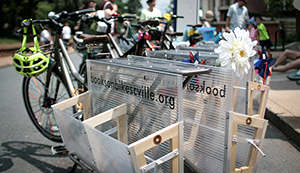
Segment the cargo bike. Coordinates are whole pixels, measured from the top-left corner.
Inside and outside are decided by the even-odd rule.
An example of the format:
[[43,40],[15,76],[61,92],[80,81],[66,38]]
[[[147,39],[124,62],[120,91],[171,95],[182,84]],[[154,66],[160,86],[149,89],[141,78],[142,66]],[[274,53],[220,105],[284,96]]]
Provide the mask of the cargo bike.
[[[232,69],[174,61],[150,57],[129,56],[125,59],[87,60],[89,91],[52,106],[61,131],[64,146],[67,150],[72,160],[86,170],[98,172],[228,172],[255,172],[259,160],[260,154],[264,155],[261,150],[268,121],[263,119],[265,104],[269,87],[252,81],[245,82],[245,87],[236,86],[236,80]],[[243,88],[247,94],[241,102],[247,102],[245,113],[235,112],[235,104],[240,101],[236,94],[235,89]],[[249,110],[254,108],[252,102],[255,89],[262,93],[256,114]],[[63,109],[76,105],[83,109],[72,115],[65,113]],[[73,118],[80,115],[84,117],[83,121]]]

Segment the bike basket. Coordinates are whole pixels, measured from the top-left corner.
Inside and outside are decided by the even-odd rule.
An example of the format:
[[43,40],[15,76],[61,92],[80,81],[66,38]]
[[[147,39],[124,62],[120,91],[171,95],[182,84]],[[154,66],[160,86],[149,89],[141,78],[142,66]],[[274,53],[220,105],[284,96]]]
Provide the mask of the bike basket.
[[[13,58],[13,62],[15,71],[18,73],[23,75],[27,77],[32,77],[37,76],[42,73],[46,70],[49,64],[49,58],[46,57],[44,53],[40,49],[37,36],[34,25],[30,25],[32,26],[32,33],[34,37],[33,39],[34,41],[34,47],[26,47],[27,37],[27,27],[24,27],[23,39],[22,43],[22,47],[14,53]],[[30,21],[33,19],[27,19],[22,22],[28,21]]]

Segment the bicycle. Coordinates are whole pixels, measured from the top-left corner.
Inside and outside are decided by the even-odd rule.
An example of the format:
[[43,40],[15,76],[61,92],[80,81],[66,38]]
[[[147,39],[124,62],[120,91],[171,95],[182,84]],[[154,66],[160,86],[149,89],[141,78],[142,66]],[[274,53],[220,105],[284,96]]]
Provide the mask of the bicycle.
[[[84,14],[93,12],[93,9],[87,9],[69,13],[65,11],[58,14],[51,14],[48,19],[40,20],[26,20],[21,23],[21,27],[26,28],[30,27],[34,28],[35,24],[45,25],[47,24],[56,29],[56,32],[54,38],[54,45],[46,45],[42,47],[43,51],[39,50],[38,52],[43,56],[49,56],[48,65],[45,65],[46,69],[44,73],[33,75],[30,73],[23,73],[21,69],[28,70],[27,68],[31,69],[31,67],[40,61],[34,62],[38,59],[34,59],[29,62],[21,59],[15,60],[18,54],[21,58],[25,58],[25,53],[33,53],[36,48],[40,49],[35,32],[33,33],[36,45],[33,49],[26,47],[27,33],[24,32],[23,39],[23,43],[24,49],[21,50],[23,54],[15,52],[13,60],[16,71],[24,76],[22,84],[22,94],[25,107],[32,122],[42,135],[51,140],[56,142],[60,142],[62,141],[58,126],[51,107],[55,103],[60,102],[78,94],[78,89],[74,88],[73,80],[81,84],[85,90],[88,88],[84,76],[77,70],[68,53],[64,43],[61,37],[61,33],[63,25],[58,21],[65,20],[77,20],[83,16]],[[84,39],[84,44],[106,44],[111,41],[107,35],[100,35],[98,36],[89,36]],[[77,107],[73,107],[65,110],[69,115],[79,111]],[[90,55],[88,58],[97,58],[97,56]],[[49,46],[54,48],[49,49]]]
[[[104,44],[95,46],[91,45],[88,47],[93,47],[100,50],[96,53],[91,48],[89,51],[90,54],[94,54],[94,56],[99,56],[102,58],[119,58],[126,57],[129,55],[140,55],[138,56],[144,55],[145,47],[153,47],[147,41],[151,38],[147,37],[147,32],[146,27],[147,25],[154,26],[158,26],[160,21],[156,20],[151,20],[141,21],[137,24],[131,24],[130,27],[132,26],[141,30],[142,30],[141,36],[139,40],[125,38],[125,37],[121,36],[118,38],[130,43],[130,47],[125,49],[126,51],[122,50],[122,47],[116,42],[114,37],[111,33],[111,24],[109,21],[112,19],[117,21],[122,22],[126,19],[132,18],[136,18],[136,15],[117,15],[110,17],[106,18],[104,17],[100,17],[96,15],[92,16],[88,15],[85,18],[85,22],[97,21],[104,22],[107,26],[106,33],[101,33],[108,37],[110,41]],[[84,44],[82,39],[92,39],[98,35],[93,35],[81,33],[74,36],[74,48],[77,52],[84,53],[88,50],[83,48]],[[86,65],[84,55],[83,60],[79,68],[80,74],[85,77],[86,69]]]
[[[51,105],[69,98],[77,94],[77,89],[74,87],[72,79],[84,85],[84,79],[77,70],[68,53],[64,43],[61,37],[61,33],[63,25],[58,21],[63,20],[76,20],[84,14],[95,11],[92,9],[88,9],[70,13],[64,11],[59,14],[49,16],[49,19],[41,20],[26,20],[21,23],[22,28],[34,27],[35,24],[45,25],[48,24],[56,30],[54,44],[52,49],[46,49],[46,52],[42,52],[45,56],[49,56],[49,65],[44,73],[33,75],[29,74],[24,76],[22,86],[22,93],[25,107],[31,120],[37,129],[47,138],[53,141],[59,142],[62,141],[58,126],[52,110]],[[24,67],[29,67],[30,63],[24,60],[17,60],[16,57],[21,54],[15,53],[13,59],[15,68],[23,69],[22,72],[27,69]],[[106,36],[97,37],[99,38],[89,41],[108,42],[109,38]],[[77,111],[77,107],[73,107],[64,111],[72,114]],[[34,48],[24,48],[23,53],[28,52],[33,52]],[[24,28],[23,45],[26,45],[26,41],[27,37]],[[37,42],[36,33],[33,33],[35,41]],[[38,43],[35,47],[39,48]],[[35,63],[35,59],[31,61]],[[74,79],[70,78],[74,76]]]
[[[173,15],[170,14],[168,19],[165,17],[158,18],[163,20],[159,23],[163,23],[165,27],[164,28],[163,33],[162,31],[162,36],[160,40],[160,48],[163,49],[169,50],[174,49],[178,48],[177,47],[173,42],[174,38],[176,38],[178,36],[183,36],[183,32],[172,32],[168,31],[169,25],[168,21],[172,19],[173,20],[177,20],[179,18],[184,18],[184,16]],[[166,16],[168,16],[167,14]]]

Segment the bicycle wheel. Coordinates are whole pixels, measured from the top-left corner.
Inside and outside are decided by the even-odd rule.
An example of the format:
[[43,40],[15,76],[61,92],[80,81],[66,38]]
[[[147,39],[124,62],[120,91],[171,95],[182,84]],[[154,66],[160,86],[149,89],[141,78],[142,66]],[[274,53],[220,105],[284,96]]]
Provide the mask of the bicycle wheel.
[[86,62],[84,62],[80,65],[79,74],[84,77],[84,84],[80,84],[82,83],[78,82],[78,88],[83,90],[79,90],[79,94],[80,93],[84,92],[88,90],[87,75]]
[[[66,86],[61,79],[60,75],[53,72],[51,72],[50,80],[47,88],[46,85],[46,79],[47,73],[44,73],[36,77],[24,77],[23,82],[23,97],[25,106],[31,120],[36,127],[44,136],[53,141],[60,142],[62,141],[58,125],[53,112],[51,105],[62,101],[67,99],[71,97],[71,93],[68,90]],[[73,114],[75,109],[71,107],[63,111],[69,114]],[[45,89],[48,88],[47,98],[45,100]]]

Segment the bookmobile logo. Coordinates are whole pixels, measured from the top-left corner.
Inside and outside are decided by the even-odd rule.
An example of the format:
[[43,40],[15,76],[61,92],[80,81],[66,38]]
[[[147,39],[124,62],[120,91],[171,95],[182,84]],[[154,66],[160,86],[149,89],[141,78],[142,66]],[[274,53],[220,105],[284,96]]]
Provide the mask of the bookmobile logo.
[[189,83],[191,84],[187,85],[187,89],[191,91],[194,91],[202,93],[207,93],[205,94],[216,96],[216,97],[219,96],[222,98],[223,97],[225,97],[226,93],[226,85],[225,85],[221,88],[215,88],[208,86],[207,87],[204,80],[202,84]]
[[158,102],[164,104],[169,105],[170,108],[173,109],[175,108],[175,97],[170,96],[162,94],[155,94],[152,90],[151,92],[150,87],[146,86],[135,87],[125,83],[124,81],[115,79],[113,80],[109,80],[103,79],[102,75],[99,77],[91,76],[91,82],[96,84],[100,85],[122,92],[142,98]]

